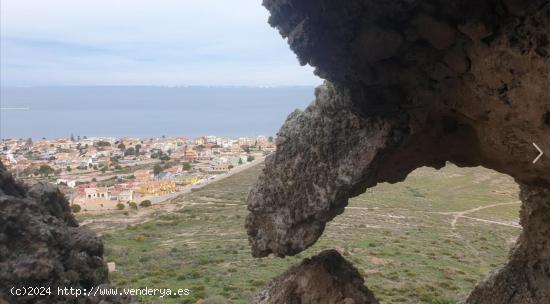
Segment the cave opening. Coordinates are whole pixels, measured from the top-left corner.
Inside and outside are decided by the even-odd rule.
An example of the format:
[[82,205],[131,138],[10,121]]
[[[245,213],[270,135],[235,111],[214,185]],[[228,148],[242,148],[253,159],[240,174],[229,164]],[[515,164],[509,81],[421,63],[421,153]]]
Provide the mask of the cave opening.
[[419,168],[410,173],[404,181],[395,184],[381,183],[358,196],[350,199],[346,211],[327,224],[324,234],[310,251],[314,254],[326,248],[335,248],[358,269],[368,287],[382,303],[454,303],[464,299],[479,282],[495,269],[505,264],[520,233],[519,214],[521,203],[518,197],[519,187],[511,177],[483,167],[460,168],[448,162],[445,167],[438,170],[426,167]]

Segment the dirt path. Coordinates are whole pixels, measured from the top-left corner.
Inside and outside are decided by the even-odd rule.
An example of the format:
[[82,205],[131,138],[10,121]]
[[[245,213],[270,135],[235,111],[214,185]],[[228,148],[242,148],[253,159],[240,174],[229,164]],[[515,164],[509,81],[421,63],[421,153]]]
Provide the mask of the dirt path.
[[105,216],[98,218],[87,219],[79,223],[81,226],[85,226],[97,232],[99,231],[106,232],[124,228],[129,225],[141,224],[153,219],[155,213],[168,213],[173,212],[177,209],[182,207],[185,204],[166,203],[164,204],[160,204],[154,205],[148,208],[141,208],[136,211],[129,211],[127,216],[123,211],[114,211],[107,214],[103,213]]
[[[520,204],[520,201],[513,201],[515,202],[500,203],[477,207],[463,211],[445,212],[427,212],[432,214],[449,215],[453,216],[450,224],[453,230],[455,230],[458,219],[464,218],[481,222],[517,228],[521,228],[520,224],[514,224],[507,222],[503,222],[484,219],[467,216],[469,214],[482,210],[501,206],[512,205]],[[372,211],[376,211],[377,208],[367,207],[346,207],[346,209],[352,209]],[[385,215],[381,214],[382,216],[393,217],[389,214]]]
[[518,228],[522,227],[518,224],[512,224],[504,222],[495,221],[482,219],[471,217],[466,216],[466,215],[482,210],[501,206],[521,204],[520,200],[515,202],[501,203],[483,206],[478,207],[463,211],[455,212],[429,212],[431,213],[445,215],[452,215],[453,217],[450,224],[453,230],[455,230],[457,222],[459,218],[465,218],[482,222],[506,226]]
[[[151,207],[145,208],[139,208],[137,211],[133,210],[124,210],[126,211],[113,210],[95,211],[83,212],[82,215],[91,215],[95,218],[86,219],[80,222],[80,226],[85,226],[100,233],[122,229],[129,225],[143,224],[153,219],[158,215],[164,213],[170,213],[189,205],[194,205],[194,203],[174,202],[182,196],[191,192],[191,186],[187,189],[167,196],[160,197],[154,201]],[[237,167],[226,174],[216,176],[217,177],[199,185],[194,185],[192,189],[199,189],[213,183],[217,182],[254,166],[264,161],[264,156],[254,161]]]

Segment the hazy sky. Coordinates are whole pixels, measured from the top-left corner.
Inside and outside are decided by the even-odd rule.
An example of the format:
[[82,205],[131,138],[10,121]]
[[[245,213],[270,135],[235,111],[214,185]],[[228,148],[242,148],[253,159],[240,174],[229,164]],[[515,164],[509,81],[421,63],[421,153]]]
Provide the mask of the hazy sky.
[[0,84],[4,86],[65,85],[232,85],[259,86],[304,85],[319,85],[322,81],[313,75],[311,66],[302,67],[279,34],[267,24],[268,12],[261,5],[261,0],[158,0],[1,0]]

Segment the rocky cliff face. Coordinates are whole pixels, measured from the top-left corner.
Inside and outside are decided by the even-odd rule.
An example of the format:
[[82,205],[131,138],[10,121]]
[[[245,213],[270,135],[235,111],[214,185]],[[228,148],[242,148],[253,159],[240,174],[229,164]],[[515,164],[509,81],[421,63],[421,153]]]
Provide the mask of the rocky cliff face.
[[[55,186],[47,184],[38,184],[29,188],[15,181],[0,162],[0,303],[100,303],[104,304],[115,303],[131,303],[130,299],[115,297],[60,296],[57,291],[58,287],[76,288],[89,290],[98,287],[108,287],[107,268],[102,257],[103,245],[95,233],[84,228],[80,228],[70,211],[68,202]],[[42,295],[37,295],[21,296],[13,295],[12,287],[50,287],[51,295],[46,295],[46,289],[39,290]]]
[[378,304],[372,293],[364,285],[364,280],[356,269],[348,262],[335,250],[327,250],[312,258],[304,260],[300,265],[292,267],[290,270],[270,282],[268,286],[259,293],[253,301],[256,304],[285,304],[292,303],[315,304]]
[[[265,256],[272,253],[279,256],[296,254],[315,243],[324,230],[325,224],[343,211],[348,199],[381,182],[400,182],[413,170],[421,166],[442,167],[447,160],[461,166],[483,166],[513,176],[522,186],[524,232],[508,265],[479,286],[470,296],[469,303],[547,303],[550,296],[550,248],[544,246],[550,224],[542,220],[548,213],[550,178],[550,93],[547,87],[550,81],[550,2],[546,0],[519,1],[511,0],[460,1],[456,0],[415,1],[351,0],[347,1],[313,0],[265,0],[264,4],[271,13],[270,23],[286,38],[302,64],[314,65],[317,74],[328,81],[316,91],[316,100],[303,112],[292,113],[278,133],[277,152],[266,160],[266,168],[248,199],[250,214],[247,219],[247,228],[254,256]],[[547,152],[536,164],[531,163],[538,153],[533,142]]]

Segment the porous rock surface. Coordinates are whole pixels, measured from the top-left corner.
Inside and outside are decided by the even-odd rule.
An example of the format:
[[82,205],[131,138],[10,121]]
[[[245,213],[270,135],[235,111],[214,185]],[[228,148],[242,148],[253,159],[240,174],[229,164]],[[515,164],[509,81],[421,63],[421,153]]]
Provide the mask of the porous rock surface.
[[348,262],[335,250],[327,250],[309,259],[305,259],[301,264],[292,267],[285,273],[272,280],[253,300],[253,304],[292,304],[296,303],[307,304],[378,304],[372,293],[364,285],[364,280],[355,268]]
[[[524,232],[507,266],[479,285],[469,298],[468,303],[546,303],[550,293],[549,248],[531,240],[547,240],[550,221],[544,221],[550,185],[550,12],[550,0],[465,0],[397,0],[393,1],[379,0],[264,0],[264,5],[271,13],[270,24],[278,29],[302,63],[314,66],[316,74],[328,81],[316,90],[316,100],[302,112],[296,111],[290,115],[278,133],[276,153],[266,159],[266,167],[248,198],[249,215],[246,224],[253,255],[259,257],[274,254],[281,257],[297,254],[315,243],[323,232],[326,223],[342,212],[350,198],[381,182],[400,182],[413,170],[422,166],[440,168],[448,161],[461,166],[483,166],[513,176],[522,186]],[[536,163],[531,163],[538,154],[534,142],[547,153]]]
[[540,304],[550,303],[550,189],[542,187],[537,187],[522,185],[520,196],[523,202],[521,213],[521,223],[523,227],[523,231],[518,240],[507,264],[503,267],[495,271],[486,279],[470,294],[467,303],[488,303],[492,304],[507,303]]
[[[112,296],[105,297],[63,296],[58,294],[57,287],[77,288],[89,290],[93,287],[108,287],[107,267],[102,257],[103,245],[99,238],[92,231],[79,227],[69,208],[69,202],[54,185],[42,183],[29,187],[15,181],[0,161],[0,303],[35,303],[39,304],[62,303],[111,304],[132,303],[132,299]],[[45,289],[39,290],[42,295],[28,296],[14,296],[12,288],[50,287],[51,295],[45,295]]]

